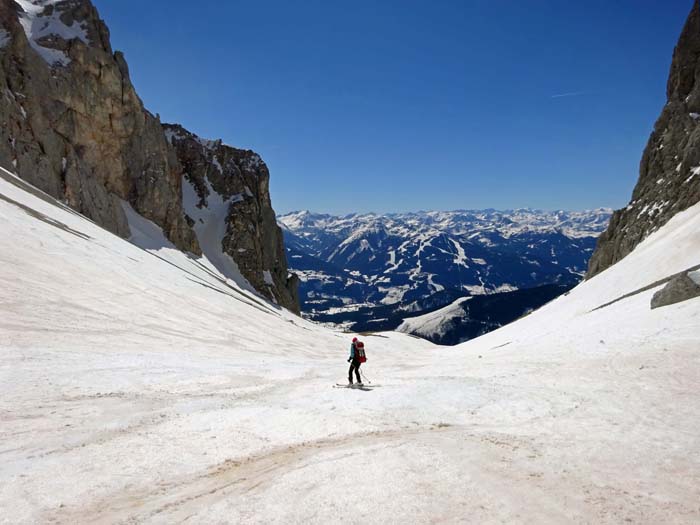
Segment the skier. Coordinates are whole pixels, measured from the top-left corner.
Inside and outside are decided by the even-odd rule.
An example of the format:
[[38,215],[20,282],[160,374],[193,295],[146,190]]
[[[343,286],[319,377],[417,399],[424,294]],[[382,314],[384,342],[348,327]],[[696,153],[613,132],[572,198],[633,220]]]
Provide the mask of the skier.
[[[363,386],[360,374],[360,364],[361,366],[360,353],[357,347],[364,347],[363,343],[359,341],[357,337],[354,337],[350,347],[350,355],[347,361],[351,363],[348,374],[348,379],[349,385],[353,385],[353,369],[359,386]],[[364,355],[364,350],[362,350],[361,354]]]

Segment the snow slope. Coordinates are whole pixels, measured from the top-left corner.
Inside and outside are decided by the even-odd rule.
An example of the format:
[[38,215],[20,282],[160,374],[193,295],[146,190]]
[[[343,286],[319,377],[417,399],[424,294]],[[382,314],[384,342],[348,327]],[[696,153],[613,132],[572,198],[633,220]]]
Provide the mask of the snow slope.
[[471,297],[462,297],[447,306],[427,314],[405,319],[397,329],[398,332],[416,334],[422,336],[437,334],[441,335],[450,330],[453,321],[460,318],[464,315],[464,311],[460,306],[465,302],[473,298]]
[[365,390],[334,389],[329,386],[345,377],[348,335],[318,327],[264,302],[220,274],[205,260],[193,259],[153,240],[159,233],[143,225],[133,241],[152,247],[148,251],[119,239],[3,171],[0,180],[0,522],[293,523],[507,522],[696,523],[700,518],[700,299],[650,311],[651,289],[595,311],[589,310],[700,261],[700,205],[679,215],[617,265],[521,321],[459,347],[441,348],[400,333],[365,335],[369,361],[363,368],[378,387]]

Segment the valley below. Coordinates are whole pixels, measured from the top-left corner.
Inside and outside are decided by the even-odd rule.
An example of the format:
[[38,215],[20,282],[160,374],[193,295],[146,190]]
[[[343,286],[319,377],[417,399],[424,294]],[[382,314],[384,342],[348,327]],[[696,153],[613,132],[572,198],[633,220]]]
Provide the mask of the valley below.
[[[301,310],[304,317],[331,327],[360,332],[398,329],[440,344],[452,345],[472,339],[515,320],[569,290],[583,278],[599,234],[606,228],[612,210],[602,209],[581,212],[547,211],[527,209],[500,211],[491,209],[378,215],[374,214],[353,214],[341,217],[304,211],[282,215],[277,219],[283,230],[290,269],[299,276]],[[437,316],[443,320],[439,325],[425,321]]]

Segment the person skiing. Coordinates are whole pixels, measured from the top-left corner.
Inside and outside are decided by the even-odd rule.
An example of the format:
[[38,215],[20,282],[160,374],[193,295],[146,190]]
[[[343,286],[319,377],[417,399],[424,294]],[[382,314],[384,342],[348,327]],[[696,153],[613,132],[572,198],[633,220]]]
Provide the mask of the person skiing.
[[360,369],[361,362],[359,357],[359,353],[357,349],[357,345],[362,343],[358,341],[358,337],[354,337],[351,344],[350,349],[350,355],[347,361],[351,363],[348,374],[348,381],[349,385],[353,385],[353,370],[357,380],[357,384],[362,387],[362,383],[359,369]]

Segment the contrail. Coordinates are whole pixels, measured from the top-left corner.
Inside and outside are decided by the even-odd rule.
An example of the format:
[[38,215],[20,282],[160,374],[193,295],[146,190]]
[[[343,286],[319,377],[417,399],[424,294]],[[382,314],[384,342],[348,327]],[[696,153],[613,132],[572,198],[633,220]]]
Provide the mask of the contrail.
[[552,95],[551,94],[550,98],[559,98],[577,96],[582,95],[586,93],[585,91],[579,91],[575,92],[570,92]]

